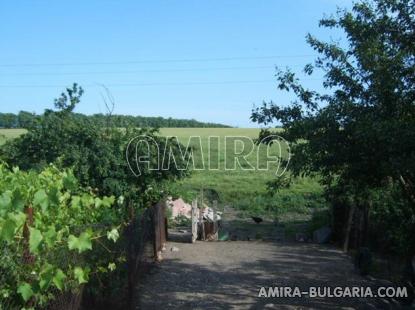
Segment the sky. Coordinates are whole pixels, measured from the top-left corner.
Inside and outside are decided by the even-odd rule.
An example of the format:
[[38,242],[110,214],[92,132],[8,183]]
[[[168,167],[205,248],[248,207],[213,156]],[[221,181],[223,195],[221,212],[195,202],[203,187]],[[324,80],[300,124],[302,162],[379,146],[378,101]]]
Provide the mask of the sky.
[[[322,17],[336,12],[337,7],[351,7],[351,0],[341,0],[165,0],[141,1],[131,0],[47,1],[0,1],[0,112],[17,112],[21,110],[41,113],[47,108],[53,108],[53,100],[68,86],[76,82],[84,88],[85,93],[76,111],[84,114],[105,113],[106,109],[103,101],[104,85],[110,90],[115,102],[114,114],[122,114],[196,119],[201,121],[221,123],[239,127],[257,127],[249,118],[253,106],[270,100],[284,105],[289,103],[291,97],[276,88],[275,67],[289,67],[301,74],[302,67],[315,59],[316,53],[306,44],[305,35],[310,33],[323,40],[340,39],[342,34],[318,28],[318,22]],[[306,86],[321,89],[321,76],[303,79]]]

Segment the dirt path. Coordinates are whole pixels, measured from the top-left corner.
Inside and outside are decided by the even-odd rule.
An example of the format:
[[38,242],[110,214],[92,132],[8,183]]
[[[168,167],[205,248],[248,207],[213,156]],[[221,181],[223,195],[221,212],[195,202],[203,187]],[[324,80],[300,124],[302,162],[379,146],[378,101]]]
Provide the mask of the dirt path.
[[[381,300],[373,298],[341,298],[257,298],[260,286],[298,286],[303,291],[312,286],[375,286],[370,281],[356,274],[349,258],[332,247],[312,244],[267,242],[259,241],[228,241],[226,242],[199,242],[192,244],[169,242],[164,253],[164,261],[150,272],[137,287],[137,309],[302,309],[306,308],[327,309],[341,308],[346,309],[389,309],[388,304]],[[179,251],[171,251],[171,247],[177,247]]]

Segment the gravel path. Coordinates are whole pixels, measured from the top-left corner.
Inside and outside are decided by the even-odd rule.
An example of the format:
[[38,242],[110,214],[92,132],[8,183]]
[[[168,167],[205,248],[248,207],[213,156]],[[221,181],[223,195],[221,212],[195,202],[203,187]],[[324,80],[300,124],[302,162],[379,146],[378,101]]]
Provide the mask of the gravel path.
[[[370,281],[356,274],[348,256],[331,247],[312,244],[294,243],[280,243],[257,241],[229,241],[225,242],[198,242],[194,244],[168,242],[163,262],[155,267],[137,286],[137,309],[310,309],[390,309],[389,303],[373,298],[257,298],[260,287],[281,286],[299,287],[303,291],[312,286],[375,286]],[[179,251],[171,251],[171,247],[177,247]]]

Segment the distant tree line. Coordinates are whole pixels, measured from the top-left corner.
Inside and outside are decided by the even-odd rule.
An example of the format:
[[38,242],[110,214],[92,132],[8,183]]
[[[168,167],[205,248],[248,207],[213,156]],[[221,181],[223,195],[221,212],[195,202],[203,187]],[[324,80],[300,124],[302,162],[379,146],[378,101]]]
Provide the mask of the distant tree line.
[[[157,117],[134,116],[130,115],[112,115],[109,118],[108,115],[102,114],[85,115],[83,114],[77,113],[73,115],[80,119],[87,119],[91,120],[96,124],[100,126],[105,127],[109,125],[117,127],[122,127],[133,126],[142,128],[147,127],[154,127],[158,128],[165,127],[174,127],[187,128],[191,127],[212,128],[217,127],[224,128],[229,126],[221,124],[200,122],[193,119],[180,119]],[[17,114],[9,113],[0,113],[0,128],[28,128],[39,122],[42,117],[43,116],[25,111],[21,111]],[[47,110],[45,113],[52,112]]]

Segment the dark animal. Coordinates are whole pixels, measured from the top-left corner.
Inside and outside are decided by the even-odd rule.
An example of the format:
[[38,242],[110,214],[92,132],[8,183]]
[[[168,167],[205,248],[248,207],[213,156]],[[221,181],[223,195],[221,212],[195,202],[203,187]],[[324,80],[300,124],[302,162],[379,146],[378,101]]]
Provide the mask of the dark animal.
[[256,223],[258,224],[262,222],[264,220],[262,218],[258,217],[251,217],[255,222]]

